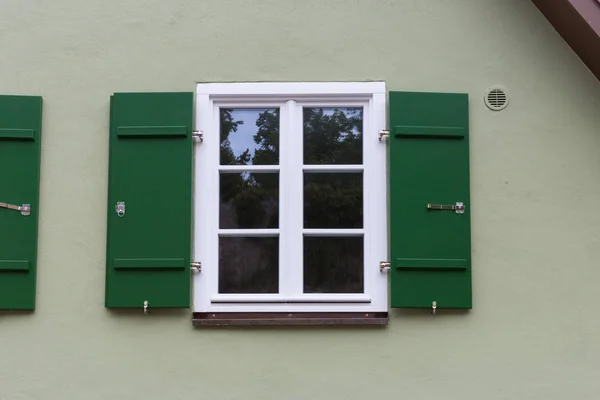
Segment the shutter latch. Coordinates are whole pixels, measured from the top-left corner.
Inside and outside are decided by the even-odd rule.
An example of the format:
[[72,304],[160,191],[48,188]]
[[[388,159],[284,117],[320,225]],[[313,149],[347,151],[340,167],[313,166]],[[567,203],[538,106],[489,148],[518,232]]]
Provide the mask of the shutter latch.
[[449,205],[431,204],[427,204],[427,209],[434,210],[449,210],[454,211],[458,214],[464,214],[465,208],[465,207],[463,202],[458,202],[454,205]]
[[192,137],[196,139],[199,139],[200,142],[203,142],[203,136],[204,138],[203,131],[193,131]]
[[20,211],[23,216],[29,216],[31,211],[31,207],[30,204],[23,204],[20,206],[10,204],[6,203],[0,202],[0,208],[4,208],[17,211]]
[[378,134],[379,136],[379,141],[383,141],[381,140],[385,137],[389,137],[389,130],[380,130]]

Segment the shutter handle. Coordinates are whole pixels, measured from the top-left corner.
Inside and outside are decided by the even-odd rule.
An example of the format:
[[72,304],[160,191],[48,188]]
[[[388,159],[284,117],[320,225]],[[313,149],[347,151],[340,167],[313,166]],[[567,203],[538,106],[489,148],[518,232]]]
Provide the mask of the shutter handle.
[[20,206],[10,204],[6,203],[0,202],[0,208],[4,208],[21,212],[21,215],[25,216],[29,216],[30,214],[31,208],[30,204],[23,204]]
[[430,204],[432,203],[427,204],[427,209],[434,210],[449,210],[454,211],[458,214],[464,214],[465,208],[464,203],[462,202],[456,202],[455,205],[450,205]]

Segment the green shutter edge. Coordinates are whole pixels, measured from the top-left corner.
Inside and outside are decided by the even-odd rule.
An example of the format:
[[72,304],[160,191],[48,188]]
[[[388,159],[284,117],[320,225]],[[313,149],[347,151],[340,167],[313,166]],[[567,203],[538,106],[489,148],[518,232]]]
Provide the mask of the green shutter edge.
[[0,201],[18,205],[23,204],[30,204],[31,210],[30,215],[25,216],[13,210],[0,209],[0,286],[0,310],[15,310],[34,311],[36,304],[36,286],[39,204],[39,195],[42,125],[42,108],[43,100],[41,96],[21,95],[0,95],[0,170],[12,172],[0,175],[0,185],[3,189],[0,195]]

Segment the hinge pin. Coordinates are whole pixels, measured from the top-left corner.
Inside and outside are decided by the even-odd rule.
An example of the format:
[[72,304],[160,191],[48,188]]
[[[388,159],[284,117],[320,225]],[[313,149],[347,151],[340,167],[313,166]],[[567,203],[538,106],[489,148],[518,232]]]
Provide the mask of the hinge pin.
[[437,302],[435,301],[433,301],[432,304],[432,314],[435,315],[436,313],[437,306]]
[[389,130],[380,130],[378,136],[379,134],[379,141],[383,141],[381,140],[385,137],[389,137]]
[[203,142],[203,136],[204,138],[203,131],[193,131],[192,137],[201,141],[199,142]]
[[382,272],[386,271],[386,272],[391,269],[391,263],[387,261],[383,261],[379,263],[380,272]]
[[202,268],[201,262],[192,262],[191,265],[191,270],[194,271],[201,272],[201,268]]
[[143,306],[143,308],[144,314],[148,314],[148,308],[149,304],[148,301],[144,301]]

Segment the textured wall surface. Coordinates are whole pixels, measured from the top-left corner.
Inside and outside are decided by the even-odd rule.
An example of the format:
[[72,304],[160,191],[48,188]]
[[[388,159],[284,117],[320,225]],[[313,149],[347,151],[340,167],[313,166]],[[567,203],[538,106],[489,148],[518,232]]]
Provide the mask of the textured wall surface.
[[[0,6],[0,94],[42,94],[44,101],[37,311],[32,314],[0,313],[0,400],[53,399],[341,399],[384,398],[465,400],[498,399],[593,399],[600,393],[600,323],[595,302],[600,274],[600,86],[529,0],[328,0],[239,0],[27,1],[3,0]],[[449,91],[467,92],[471,94],[472,192],[474,308],[470,313],[439,312],[434,318],[426,311],[394,311],[388,328],[193,329],[189,311],[156,314],[116,313],[103,309],[109,94],[118,91],[192,91],[196,81],[268,81],[272,80],[385,80],[389,90]],[[481,100],[485,89],[496,82],[506,87],[512,101],[504,112],[487,111]]]

